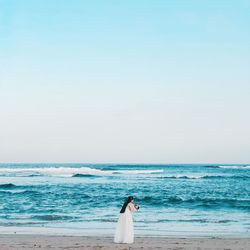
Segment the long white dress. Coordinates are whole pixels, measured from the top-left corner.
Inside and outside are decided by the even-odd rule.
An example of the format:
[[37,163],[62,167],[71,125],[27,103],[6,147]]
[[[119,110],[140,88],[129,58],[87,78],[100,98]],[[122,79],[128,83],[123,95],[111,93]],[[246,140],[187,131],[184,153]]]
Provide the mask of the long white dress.
[[131,209],[133,211],[130,211],[129,206],[128,204],[127,206],[124,213],[120,213],[115,233],[114,240],[115,243],[133,243],[134,241],[134,231],[132,214],[136,209],[135,210]]

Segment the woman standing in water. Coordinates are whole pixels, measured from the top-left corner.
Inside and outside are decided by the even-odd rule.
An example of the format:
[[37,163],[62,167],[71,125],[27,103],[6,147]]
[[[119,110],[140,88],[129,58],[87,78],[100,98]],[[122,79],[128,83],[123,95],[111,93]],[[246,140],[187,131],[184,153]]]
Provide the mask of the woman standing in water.
[[116,229],[114,240],[115,243],[133,243],[134,241],[134,231],[133,222],[132,213],[138,210],[139,208],[139,206],[138,205],[133,203],[133,201],[134,201],[132,196],[129,196],[124,203],[120,211],[120,215]]

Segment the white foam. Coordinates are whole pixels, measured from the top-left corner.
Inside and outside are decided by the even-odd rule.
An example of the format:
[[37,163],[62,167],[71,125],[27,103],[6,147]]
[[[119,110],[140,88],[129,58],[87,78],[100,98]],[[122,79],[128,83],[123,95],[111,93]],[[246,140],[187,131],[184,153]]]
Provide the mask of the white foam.
[[111,175],[115,173],[122,174],[148,174],[161,172],[164,170],[104,170],[86,167],[75,168],[63,167],[48,167],[44,168],[0,168],[0,173],[18,173],[18,174],[22,173],[26,173],[33,174],[31,173],[38,174],[36,173],[42,174],[55,176],[59,176],[70,177],[76,174],[80,174],[101,175]]
[[211,174],[199,175],[180,175],[176,174],[178,175],[167,175],[162,177],[169,178],[178,178],[176,179],[180,178],[195,179],[200,179],[208,177],[223,177],[223,176],[227,177],[227,175],[215,175]]
[[45,168],[0,168],[0,173],[36,173],[50,175],[73,176],[71,175],[78,174],[105,174],[105,172],[101,170],[92,168],[85,167],[77,168],[56,167],[47,167]]
[[128,174],[144,174],[159,173],[164,171],[162,170],[115,170],[111,172],[115,173]]
[[219,168],[232,169],[250,169],[250,165],[240,165],[242,166],[238,165],[232,165],[230,166],[218,166]]

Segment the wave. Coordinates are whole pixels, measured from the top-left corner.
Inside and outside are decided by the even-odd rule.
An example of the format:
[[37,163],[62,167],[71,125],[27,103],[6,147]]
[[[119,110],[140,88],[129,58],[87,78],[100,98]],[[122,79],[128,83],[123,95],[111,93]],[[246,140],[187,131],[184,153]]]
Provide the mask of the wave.
[[26,173],[32,175],[42,174],[49,175],[57,175],[64,176],[62,175],[71,176],[75,174],[94,174],[92,173],[98,174],[102,174],[104,171],[97,169],[85,167],[78,168],[62,167],[48,167],[40,168],[42,167],[38,168],[0,168],[0,173],[15,173],[19,174],[22,173]]
[[36,216],[32,216],[31,219],[33,219],[45,221],[60,221],[69,220],[76,219],[76,217],[69,216],[65,215],[34,215]]
[[155,164],[113,164],[111,165],[102,167],[103,170],[116,170],[117,168],[127,170],[125,169],[130,169],[137,168],[144,169],[150,167],[158,167],[167,166],[169,165]]
[[71,177],[75,177],[88,178],[96,178],[97,176],[97,178],[102,176],[98,175],[86,174],[75,174]]
[[218,168],[229,169],[250,169],[250,165],[229,165],[231,166],[227,165],[228,166],[224,165],[220,165],[222,166],[218,166]]
[[156,221],[157,222],[178,222],[191,223],[195,222],[196,223],[228,223],[235,222],[235,220],[217,220],[201,219],[188,219],[172,220],[165,219],[161,219]]
[[199,179],[209,177],[206,175],[199,176],[191,175],[169,175],[165,176],[158,176],[154,178],[161,179]]
[[250,165],[244,164],[246,165],[205,165],[202,167],[209,168],[216,168],[214,169],[218,168],[231,169],[250,169]]
[[250,199],[244,199],[222,198],[203,198],[199,197],[193,198],[189,198],[185,199],[177,196],[165,197],[161,197],[146,196],[142,197],[139,197],[135,200],[142,205],[162,205],[166,206],[167,204],[168,206],[175,205],[179,205],[183,204],[184,206],[189,205],[200,207],[212,208],[216,207],[220,208],[231,207],[237,207],[237,208],[250,210]]
[[209,168],[218,168],[220,166],[216,165],[205,165],[202,167]]
[[42,222],[0,222],[0,226],[6,227],[15,226],[21,226],[36,225],[41,225],[45,223]]
[[[236,222],[235,220],[231,220],[223,219],[225,220],[207,219],[179,219],[181,220],[175,219],[158,219],[154,220],[150,219],[143,219],[135,218],[134,222],[145,223],[169,223],[173,222],[178,223],[178,222],[185,223],[227,223]],[[94,222],[92,221],[99,222],[117,222],[117,218],[97,218],[95,219],[81,219],[78,221],[87,222]]]
[[0,191],[0,194],[10,195],[13,196],[13,195],[17,196],[30,195],[32,196],[41,195],[41,193],[37,191],[29,190],[16,191],[12,190],[14,191]]
[[250,176],[232,175],[170,175],[166,176],[158,176],[154,178],[161,179],[222,179],[226,178],[245,179],[249,179],[250,177]]
[[0,189],[12,189],[17,188],[17,186],[11,183],[7,183],[9,184],[0,184]]
[[162,168],[161,170],[120,170],[112,171],[113,174],[150,174],[159,173],[163,172]]
[[77,175],[77,174],[88,175],[92,176],[93,175],[103,175],[124,174],[149,174],[163,172],[163,170],[137,170],[139,169],[131,170],[105,170],[93,168],[85,167],[74,168],[66,167],[47,167],[45,168],[0,168],[0,174],[13,174],[18,175],[27,173],[26,174],[26,176],[31,177],[39,175],[47,175],[56,176],[71,177]]

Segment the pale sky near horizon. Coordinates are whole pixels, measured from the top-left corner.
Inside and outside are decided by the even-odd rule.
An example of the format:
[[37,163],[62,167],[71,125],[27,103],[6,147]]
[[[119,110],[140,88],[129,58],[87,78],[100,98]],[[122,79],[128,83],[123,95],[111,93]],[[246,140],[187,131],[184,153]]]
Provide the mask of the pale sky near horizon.
[[155,0],[97,1],[64,0],[56,1],[0,0],[0,162],[73,162],[162,163],[250,163],[250,0],[231,1],[221,0],[183,0],[171,1]]

